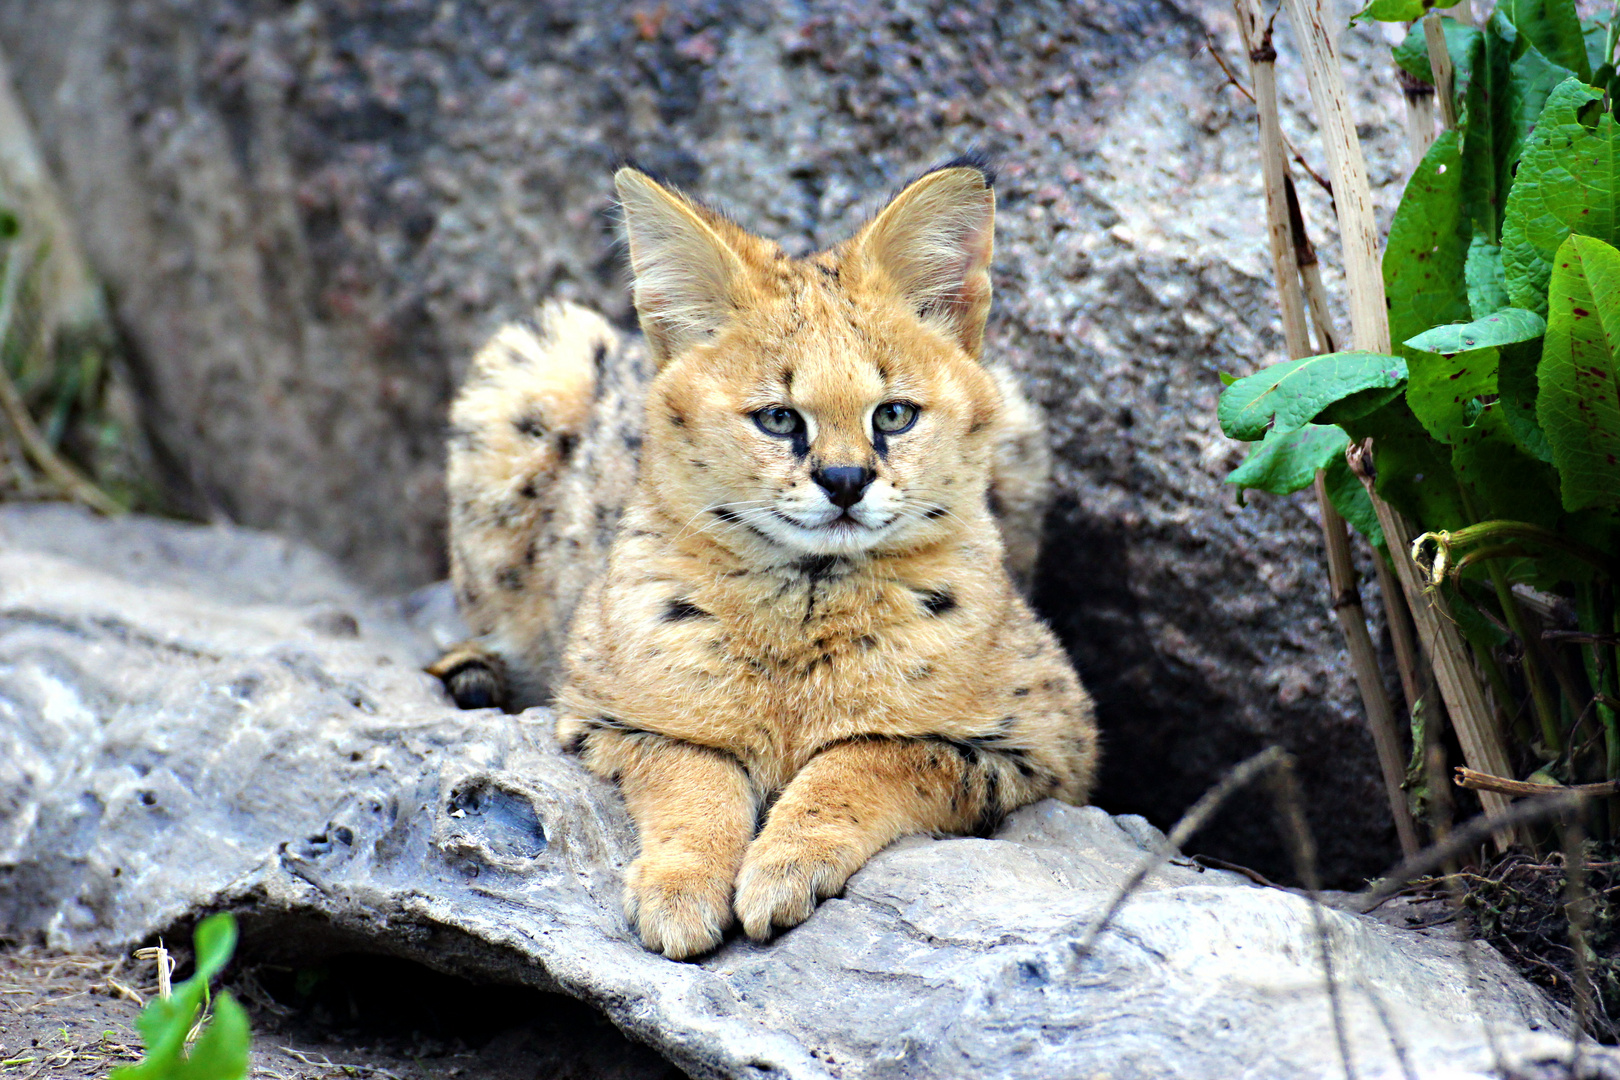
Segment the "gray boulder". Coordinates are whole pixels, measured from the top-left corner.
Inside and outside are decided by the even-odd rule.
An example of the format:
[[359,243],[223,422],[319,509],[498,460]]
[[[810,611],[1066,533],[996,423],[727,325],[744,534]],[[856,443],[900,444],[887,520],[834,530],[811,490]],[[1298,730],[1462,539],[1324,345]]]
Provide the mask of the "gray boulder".
[[[1123,879],[1164,838],[1143,820],[1047,802],[1017,812],[994,839],[908,839],[888,847],[800,927],[763,946],[735,939],[698,963],[673,963],[638,946],[618,909],[620,874],[635,845],[617,794],[556,749],[548,713],[457,712],[418,666],[447,628],[430,595],[395,604],[372,601],[311,551],[259,533],[130,519],[106,523],[58,506],[0,509],[0,936],[41,938],[58,948],[125,947],[221,908],[239,913],[248,954],[302,957],[337,947],[392,953],[451,972],[565,992],[598,1007],[623,1030],[696,1077],[1261,1077],[1339,1076],[1341,1069],[1307,900],[1178,859],[1156,872],[1087,956],[1074,947]],[[1487,1077],[1496,1065],[1485,1030],[1518,1074],[1550,1074],[1569,1054],[1564,1017],[1488,948],[1476,947],[1472,979],[1454,941],[1330,909],[1326,916],[1356,1076]],[[1587,1046],[1585,1076],[1620,1077],[1620,1057]]]
[[[1052,415],[1059,490],[1036,594],[1099,697],[1108,751],[1100,799],[1166,824],[1231,763],[1273,740],[1300,752],[1328,871],[1346,884],[1390,861],[1394,832],[1328,604],[1314,520],[1299,500],[1237,508],[1221,480],[1242,454],[1215,427],[1216,376],[1282,357],[1263,244],[1253,113],[1204,50],[1205,30],[1242,67],[1228,8],[1215,0],[917,0],[883,5],[842,0],[620,2],[456,0],[269,4],[254,0],[0,0],[0,44],[131,349],[134,389],[171,490],[200,516],[269,528],[316,544],[373,585],[416,586],[443,574],[442,426],[449,394],[481,336],[553,293],[628,318],[626,291],[611,239],[610,167],[626,156],[732,208],[743,223],[802,252],[838,239],[908,174],[977,145],[1000,158],[1000,220],[991,347],[1022,375]],[[1374,27],[1345,35],[1358,118],[1386,212],[1406,166],[1400,97]],[[1223,821],[1216,852],[1279,876],[1288,872],[1264,813],[1239,808]],[[1279,42],[1287,125],[1294,142],[1320,162],[1286,28]],[[1323,240],[1332,234],[1324,195],[1305,183],[1306,212]]]

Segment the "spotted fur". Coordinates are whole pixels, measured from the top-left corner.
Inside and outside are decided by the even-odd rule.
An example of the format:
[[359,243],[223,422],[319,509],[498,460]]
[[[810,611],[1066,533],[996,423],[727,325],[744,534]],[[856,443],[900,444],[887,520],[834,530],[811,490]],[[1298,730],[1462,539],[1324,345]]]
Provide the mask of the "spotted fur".
[[[532,331],[533,350],[493,342],[480,355],[452,418],[452,545],[459,597],[480,638],[440,662],[445,675],[485,686],[481,650],[519,703],[554,684],[562,745],[621,788],[643,848],[626,876],[625,910],[647,947],[681,958],[713,948],[736,917],[755,939],[800,922],[884,844],[906,833],[988,833],[1011,808],[1048,796],[1084,803],[1097,765],[1092,704],[1056,639],[1024,603],[1002,562],[1010,547],[1016,572],[1032,565],[1047,464],[1036,411],[978,359],[988,302],[994,194],[980,169],[958,165],[914,182],[849,242],[801,261],[632,169],[618,174],[645,346],[577,308],[549,308]],[[818,474],[858,467],[871,473],[860,500],[841,510]],[[913,427],[888,436],[873,427],[873,409],[896,399],[919,407]],[[797,410],[804,430],[778,438],[754,414],[776,406]],[[561,614],[574,611],[561,677],[552,664]],[[638,479],[624,440],[643,431]],[[645,400],[639,428],[627,419],[637,396]],[[623,372],[655,371],[646,387]]]

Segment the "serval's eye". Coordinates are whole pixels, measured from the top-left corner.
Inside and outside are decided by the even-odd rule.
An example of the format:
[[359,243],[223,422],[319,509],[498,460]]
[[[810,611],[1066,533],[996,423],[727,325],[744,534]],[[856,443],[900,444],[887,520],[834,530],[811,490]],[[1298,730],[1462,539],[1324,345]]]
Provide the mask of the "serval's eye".
[[916,421],[919,411],[916,405],[903,401],[889,401],[878,406],[873,415],[873,425],[877,432],[887,435],[899,434],[909,430]]
[[782,406],[773,406],[758,410],[752,414],[757,426],[767,434],[777,437],[790,437],[803,431],[805,427],[803,419],[795,410]]

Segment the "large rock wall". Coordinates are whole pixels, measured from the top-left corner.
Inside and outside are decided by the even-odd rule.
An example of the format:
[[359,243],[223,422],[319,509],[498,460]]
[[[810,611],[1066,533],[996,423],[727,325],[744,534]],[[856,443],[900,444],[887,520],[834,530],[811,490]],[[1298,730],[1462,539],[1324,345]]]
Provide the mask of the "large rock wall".
[[[1037,593],[1102,703],[1108,750],[1101,801],[1166,823],[1229,763],[1276,738],[1304,755],[1325,861],[1340,880],[1376,870],[1391,854],[1392,830],[1327,605],[1314,520],[1298,501],[1237,508],[1220,480],[1240,455],[1213,423],[1218,371],[1245,371],[1280,352],[1263,251],[1251,110],[1202,50],[1206,28],[1240,60],[1226,9],[1204,0],[853,3],[678,0],[638,4],[483,0],[0,0],[0,42],[130,344],[146,423],[171,477],[198,513],[274,529],[315,542],[376,586],[415,585],[443,572],[442,428],[447,400],[471,347],[499,322],[558,292],[629,317],[620,261],[612,247],[610,167],[628,157],[730,207],[744,224],[804,251],[836,240],[909,172],[975,146],[1001,159],[997,300],[989,337],[1051,411],[1060,489]],[[1351,36],[1352,80],[1382,199],[1402,166],[1396,94],[1374,40]],[[1238,810],[1206,847],[1286,874],[1263,812]],[[1284,41],[1284,88],[1296,143],[1313,145]],[[1329,218],[1319,192],[1305,192],[1314,223]]]

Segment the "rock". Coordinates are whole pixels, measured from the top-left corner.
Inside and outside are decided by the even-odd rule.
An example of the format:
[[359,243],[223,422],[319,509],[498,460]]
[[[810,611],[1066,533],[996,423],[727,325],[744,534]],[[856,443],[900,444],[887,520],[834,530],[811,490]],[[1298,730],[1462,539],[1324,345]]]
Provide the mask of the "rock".
[[[1216,1],[912,0],[880,9],[848,0],[497,3],[493,0],[264,4],[251,0],[0,0],[0,43],[133,352],[147,428],[198,514],[277,530],[318,544],[372,584],[416,586],[443,574],[442,428],[448,396],[474,345],[503,321],[556,293],[629,317],[623,271],[611,245],[611,165],[628,157],[730,207],[744,224],[802,252],[841,238],[905,176],[975,146],[1001,161],[996,304],[988,337],[1052,414],[1059,489],[1037,594],[1099,699],[1107,746],[1101,802],[1167,824],[1230,764],[1273,740],[1300,752],[1328,874],[1345,884],[1390,862],[1394,831],[1332,617],[1309,504],[1256,497],[1241,511],[1221,481],[1243,452],[1216,429],[1217,372],[1243,373],[1282,356],[1263,239],[1253,114],[1205,50],[1206,29],[1239,69],[1243,60],[1227,5]],[[1407,167],[1401,100],[1376,26],[1346,34],[1350,87],[1385,215]],[[1263,810],[1243,806],[1226,816],[1214,852],[1281,877],[1289,870]],[[1286,25],[1278,42],[1286,126],[1293,143],[1321,163]],[[1303,182],[1306,212],[1331,261],[1331,217],[1322,191]]]
[[[1301,896],[1177,859],[1154,874],[1086,957],[1073,946],[1160,835],[1143,820],[1047,802],[1017,812],[994,839],[907,839],[888,847],[800,927],[763,946],[734,939],[699,963],[673,963],[638,946],[619,911],[620,874],[635,844],[617,793],[555,748],[548,713],[457,712],[416,664],[433,650],[427,604],[378,603],[345,582],[324,557],[259,533],[131,519],[106,523],[61,507],[5,507],[0,521],[0,937],[39,937],[58,948],[128,947],[220,908],[238,912],[248,955],[307,959],[325,949],[371,950],[482,978],[574,994],[695,1077],[735,1078],[1329,1076],[1340,1070],[1309,906]],[[1510,1065],[1547,1074],[1568,1053],[1561,1014],[1488,948],[1475,947],[1476,990],[1453,940],[1325,910],[1357,1077],[1403,1076],[1428,1077],[1492,1076],[1485,1021]],[[1590,1046],[1585,1076],[1620,1077],[1620,1055]],[[343,633],[327,633],[334,610],[350,616]]]

